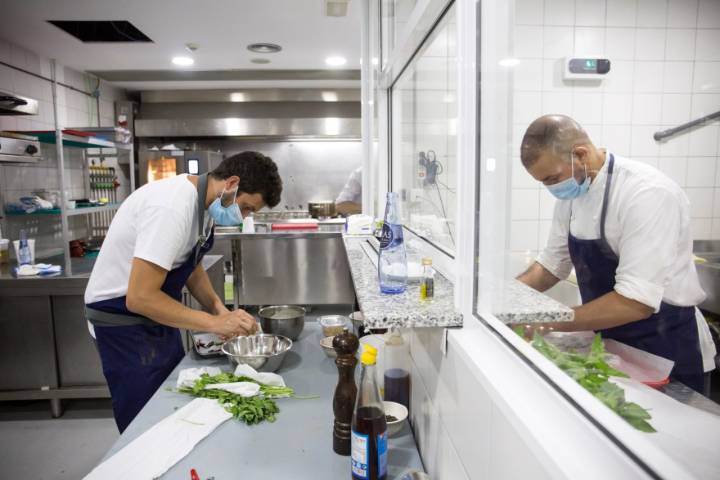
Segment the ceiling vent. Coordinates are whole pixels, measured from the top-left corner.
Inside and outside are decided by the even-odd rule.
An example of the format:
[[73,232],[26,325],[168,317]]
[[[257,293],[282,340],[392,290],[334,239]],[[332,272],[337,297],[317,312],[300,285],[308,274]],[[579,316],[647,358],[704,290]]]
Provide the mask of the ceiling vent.
[[325,15],[331,17],[343,17],[347,15],[348,5],[350,0],[325,0]]
[[85,43],[146,43],[153,41],[128,21],[121,20],[117,21],[57,21],[49,20],[48,22],[52,24],[81,41]]

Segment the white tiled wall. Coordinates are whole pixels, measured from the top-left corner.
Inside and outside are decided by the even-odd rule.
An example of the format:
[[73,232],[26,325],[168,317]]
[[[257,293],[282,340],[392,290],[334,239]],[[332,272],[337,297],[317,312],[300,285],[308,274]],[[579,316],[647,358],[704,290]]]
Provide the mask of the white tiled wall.
[[[552,213],[553,197],[526,173],[519,160],[519,145],[527,124],[541,114],[562,113],[576,118],[588,131],[595,144],[659,168],[682,186],[691,200],[693,234],[696,239],[720,238],[720,121],[661,143],[653,141],[652,133],[720,110],[720,0],[515,0],[514,51],[521,63],[515,67],[513,110],[513,177],[511,247],[513,251],[535,251],[545,246]],[[560,58],[573,55],[601,55],[612,60],[611,71],[603,82],[566,82],[562,80]]]
[[[0,130],[51,130],[55,128],[50,82],[0,64],[0,91],[28,96],[40,102],[39,115],[23,117],[0,116]],[[54,145],[42,145],[43,160],[37,164],[23,165],[0,165],[0,211],[6,202],[16,201],[19,197],[28,195],[37,190],[59,190],[59,177]],[[102,127],[114,125],[114,101],[126,98],[123,90],[101,81],[100,88],[101,92],[99,109],[95,99],[62,87],[58,87],[59,118],[62,127],[83,127],[98,126],[98,116]],[[21,228],[25,228],[36,241],[36,257],[61,252],[61,238],[59,217],[34,217],[30,219],[15,217],[5,217],[2,222],[2,237],[16,239]],[[49,78],[51,61],[19,46],[0,39],[0,62]],[[71,197],[85,197],[82,171],[83,157],[77,149],[66,149],[66,183]],[[96,78],[58,64],[58,80],[79,89],[90,91],[96,87]],[[76,238],[86,236],[84,218],[71,218],[71,237]]]
[[[443,328],[425,328],[409,331],[405,336],[409,342],[411,359],[411,398],[410,419],[426,470],[432,478],[443,480],[490,479],[508,479],[531,478],[540,480],[551,477],[524,444],[524,440],[496,406],[473,372],[474,367],[467,364],[463,357],[449,345],[446,355],[442,352]],[[522,461],[509,463],[506,459],[522,455]]]

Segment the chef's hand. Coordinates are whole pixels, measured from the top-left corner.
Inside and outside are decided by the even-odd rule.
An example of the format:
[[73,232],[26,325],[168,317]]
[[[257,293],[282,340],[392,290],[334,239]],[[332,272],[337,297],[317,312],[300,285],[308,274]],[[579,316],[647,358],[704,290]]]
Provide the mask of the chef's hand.
[[213,333],[215,333],[226,339],[238,336],[244,336],[251,335],[257,332],[258,327],[255,318],[242,309],[232,311],[216,316],[217,321],[215,325],[215,329]]

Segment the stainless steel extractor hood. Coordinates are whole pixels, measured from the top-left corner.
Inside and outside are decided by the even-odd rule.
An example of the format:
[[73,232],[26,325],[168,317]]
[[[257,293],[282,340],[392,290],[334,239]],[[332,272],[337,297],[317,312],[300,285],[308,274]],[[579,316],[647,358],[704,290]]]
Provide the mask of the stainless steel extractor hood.
[[38,101],[27,97],[21,96],[0,91],[0,115],[37,115],[39,110]]
[[195,90],[142,92],[142,101],[135,122],[136,137],[238,137],[271,138],[294,137],[328,139],[360,139],[360,91],[356,89],[246,89],[242,90]]
[[35,163],[41,159],[40,144],[36,137],[7,132],[0,132],[0,164],[5,163]]

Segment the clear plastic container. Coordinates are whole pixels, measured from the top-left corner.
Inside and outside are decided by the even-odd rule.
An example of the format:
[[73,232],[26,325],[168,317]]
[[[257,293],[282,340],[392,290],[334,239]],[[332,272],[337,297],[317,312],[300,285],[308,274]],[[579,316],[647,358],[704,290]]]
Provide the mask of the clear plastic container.
[[349,329],[350,321],[349,323],[349,318],[341,315],[328,315],[319,317],[319,323],[322,329],[324,338],[341,334],[345,329]]

